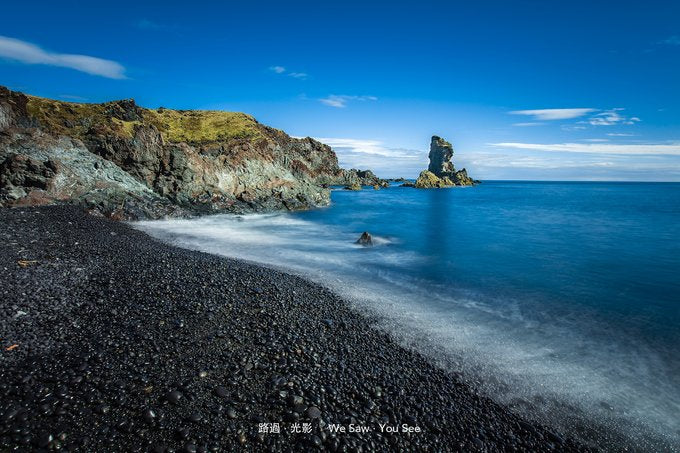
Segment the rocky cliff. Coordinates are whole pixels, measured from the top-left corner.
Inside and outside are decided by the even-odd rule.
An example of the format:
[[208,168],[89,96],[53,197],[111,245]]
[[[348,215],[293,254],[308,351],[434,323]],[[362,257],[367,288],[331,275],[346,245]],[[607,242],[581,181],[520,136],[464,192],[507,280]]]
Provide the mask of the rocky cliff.
[[456,170],[451,160],[453,155],[453,148],[451,144],[442,138],[434,135],[431,140],[429,156],[429,164],[428,169],[421,172],[414,185],[417,188],[435,188],[448,187],[456,185],[461,186],[473,185],[479,182],[470,178],[467,174],[466,169]]
[[6,206],[69,203],[81,205],[91,211],[118,219],[157,218],[169,215],[279,209],[303,209],[330,203],[328,184],[375,184],[373,173],[340,169],[335,153],[329,147],[311,138],[295,139],[280,131],[261,124],[247,114],[221,111],[189,111],[141,108],[132,99],[98,104],[70,103],[30,96],[0,87],[0,205]]

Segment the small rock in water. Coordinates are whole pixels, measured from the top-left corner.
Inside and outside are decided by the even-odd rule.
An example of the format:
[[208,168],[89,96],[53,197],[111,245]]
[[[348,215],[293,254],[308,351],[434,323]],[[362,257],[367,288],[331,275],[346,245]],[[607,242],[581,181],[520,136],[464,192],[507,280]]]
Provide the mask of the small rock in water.
[[363,232],[359,239],[355,243],[360,245],[367,246],[372,246],[373,244],[372,238],[369,232]]

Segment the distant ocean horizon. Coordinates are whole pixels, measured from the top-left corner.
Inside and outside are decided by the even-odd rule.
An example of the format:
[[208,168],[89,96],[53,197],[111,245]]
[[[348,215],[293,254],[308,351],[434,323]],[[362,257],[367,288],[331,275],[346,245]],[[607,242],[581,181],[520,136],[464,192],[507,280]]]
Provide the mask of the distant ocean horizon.
[[[328,286],[353,302],[358,309],[376,316],[377,327],[391,332],[401,343],[420,350],[505,405],[581,437],[602,439],[613,433],[623,442],[641,449],[680,448],[680,251],[680,182],[580,181],[519,181],[495,180],[472,187],[421,190],[394,185],[383,190],[333,191],[331,207],[302,212],[243,215],[214,215],[195,219],[140,222],[133,224],[156,237],[179,246],[252,261],[297,273]],[[354,243],[364,230],[373,234],[374,247],[365,248]]]

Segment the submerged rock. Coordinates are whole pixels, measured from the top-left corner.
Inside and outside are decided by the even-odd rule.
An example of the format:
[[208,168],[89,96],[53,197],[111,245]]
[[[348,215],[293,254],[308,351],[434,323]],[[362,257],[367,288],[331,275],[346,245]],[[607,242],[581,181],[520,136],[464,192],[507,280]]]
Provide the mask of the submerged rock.
[[372,237],[369,232],[363,232],[359,239],[355,243],[366,247],[373,246],[373,242]]

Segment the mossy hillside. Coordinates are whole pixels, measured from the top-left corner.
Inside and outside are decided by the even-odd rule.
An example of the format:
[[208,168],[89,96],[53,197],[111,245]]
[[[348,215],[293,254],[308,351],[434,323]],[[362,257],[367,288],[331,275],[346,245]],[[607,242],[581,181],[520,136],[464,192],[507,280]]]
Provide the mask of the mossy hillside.
[[[122,138],[133,138],[136,125],[154,125],[168,142],[183,142],[195,144],[242,139],[254,140],[264,138],[263,127],[251,116],[243,113],[222,111],[176,110],[161,108],[152,110],[138,107],[131,101],[117,101],[100,104],[65,102],[32,96],[28,96],[27,111],[42,127],[54,133],[81,138],[91,133],[116,135]],[[128,113],[124,109],[131,109]]]
[[143,110],[144,121],[157,127],[166,140],[173,142],[202,143],[221,141],[227,141],[233,139],[254,139],[263,138],[262,130],[258,122],[251,116],[243,113],[222,111],[205,111],[195,110],[187,111],[173,110],[161,108],[154,110]]
[[103,133],[108,133],[131,137],[134,125],[127,122],[111,116],[107,111],[106,104],[97,104],[65,102],[32,96],[28,96],[27,111],[30,116],[38,122],[41,127],[53,133],[81,138],[95,126]]

